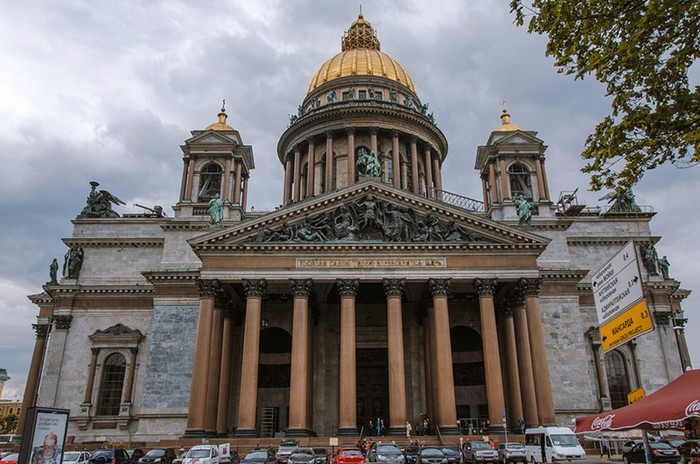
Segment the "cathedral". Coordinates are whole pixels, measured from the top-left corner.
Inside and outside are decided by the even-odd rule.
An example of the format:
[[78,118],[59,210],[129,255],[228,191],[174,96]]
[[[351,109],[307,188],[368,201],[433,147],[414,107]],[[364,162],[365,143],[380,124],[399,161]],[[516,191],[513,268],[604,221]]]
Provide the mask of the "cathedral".
[[[474,165],[484,197],[476,200],[442,189],[442,170],[449,167],[447,141],[406,69],[383,51],[375,30],[361,14],[341,37],[341,51],[321,65],[310,80],[306,95],[276,146],[284,183],[281,208],[267,212],[248,210],[248,185],[255,180],[253,149],[230,123],[224,106],[215,122],[183,141],[181,186],[170,218],[158,206],[142,214],[116,214],[111,206],[123,202],[93,181],[85,205],[78,205],[62,270],[54,261],[51,279],[31,300],[37,305],[36,340],[23,405],[70,409],[69,433],[77,443],[105,439],[113,441],[227,437],[357,436],[379,418],[392,434],[405,434],[406,424],[428,424],[446,436],[484,427],[489,434],[551,423],[570,426],[572,418],[622,406],[630,392],[640,387],[650,393],[682,374],[688,355],[683,332],[682,301],[688,296],[655,253],[656,236],[650,230],[653,208],[637,205],[631,192],[614,197],[605,209],[580,204],[575,190],[552,195],[545,160],[546,144],[536,133],[512,123],[506,107],[482,146],[476,148]],[[630,241],[636,246],[645,295],[655,330],[608,351],[602,349],[591,277]]]

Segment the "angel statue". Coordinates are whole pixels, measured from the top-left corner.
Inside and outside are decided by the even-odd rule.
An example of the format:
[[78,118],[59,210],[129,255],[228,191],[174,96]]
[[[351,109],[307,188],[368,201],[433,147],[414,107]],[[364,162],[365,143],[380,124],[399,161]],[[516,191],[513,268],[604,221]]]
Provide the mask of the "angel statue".
[[97,190],[99,183],[94,181],[90,182],[91,190],[87,198],[86,205],[76,219],[95,218],[115,218],[120,217],[118,213],[112,210],[112,204],[124,205],[127,204],[106,190]]
[[517,207],[517,211],[519,218],[519,225],[525,225],[530,224],[532,215],[532,205],[526,200],[522,194],[517,194],[513,200]]
[[634,194],[631,188],[629,188],[621,193],[616,191],[610,192],[599,199],[599,201],[606,200],[612,204],[608,210],[608,212],[640,212],[641,208],[636,203]]
[[358,159],[356,163],[357,170],[360,177],[379,177],[381,173],[381,166],[374,152],[369,152],[364,148],[360,148],[358,151]]

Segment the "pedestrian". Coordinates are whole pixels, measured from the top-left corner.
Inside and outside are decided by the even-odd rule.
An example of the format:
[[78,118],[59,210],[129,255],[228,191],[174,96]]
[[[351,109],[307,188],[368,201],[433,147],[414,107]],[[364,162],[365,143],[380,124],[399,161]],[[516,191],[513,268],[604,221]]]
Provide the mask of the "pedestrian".
[[471,419],[468,425],[468,435],[472,436],[474,433],[474,425]]
[[601,441],[601,452],[600,457],[602,458],[606,454],[609,461],[611,458],[610,447],[610,444],[608,438],[604,436]]
[[382,430],[382,422],[380,418],[378,417],[377,416],[376,422],[376,426],[377,436],[381,436]]
[[406,424],[406,439],[407,437],[410,441],[411,435],[412,427],[410,423],[410,422],[407,421]]
[[518,423],[520,431],[521,434],[525,434],[526,426],[524,419],[520,418],[522,419],[519,419]]

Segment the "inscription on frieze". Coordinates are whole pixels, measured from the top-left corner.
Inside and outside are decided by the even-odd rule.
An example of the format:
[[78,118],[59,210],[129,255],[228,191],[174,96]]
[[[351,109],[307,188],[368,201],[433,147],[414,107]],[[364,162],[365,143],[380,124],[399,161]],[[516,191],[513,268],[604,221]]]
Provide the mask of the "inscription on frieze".
[[296,268],[446,268],[446,258],[431,258],[427,259],[421,258],[296,258]]

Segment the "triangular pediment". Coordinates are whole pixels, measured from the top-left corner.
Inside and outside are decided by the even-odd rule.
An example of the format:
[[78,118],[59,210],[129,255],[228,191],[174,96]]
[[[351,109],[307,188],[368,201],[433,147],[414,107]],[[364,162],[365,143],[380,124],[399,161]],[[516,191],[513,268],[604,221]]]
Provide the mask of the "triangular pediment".
[[405,248],[418,249],[427,247],[457,249],[519,248],[544,249],[549,239],[489,219],[480,214],[467,211],[444,202],[432,200],[397,189],[377,181],[371,180],[287,206],[265,216],[191,239],[189,243],[196,252],[226,249],[262,249],[281,246],[288,248],[324,246],[361,248],[366,247],[373,249],[398,246]]
[[209,130],[210,131],[197,131],[193,133],[193,136],[185,141],[186,145],[207,144],[225,144],[242,145],[242,142],[237,131],[226,132]]
[[533,131],[525,131],[499,132],[495,131],[491,135],[487,144],[488,145],[520,144],[542,144],[544,141],[535,136],[537,133]]

